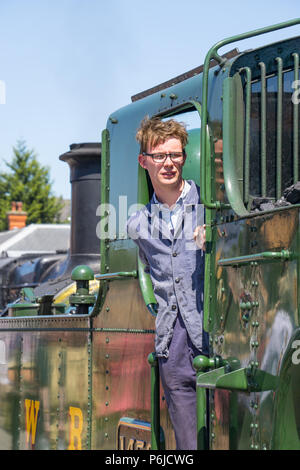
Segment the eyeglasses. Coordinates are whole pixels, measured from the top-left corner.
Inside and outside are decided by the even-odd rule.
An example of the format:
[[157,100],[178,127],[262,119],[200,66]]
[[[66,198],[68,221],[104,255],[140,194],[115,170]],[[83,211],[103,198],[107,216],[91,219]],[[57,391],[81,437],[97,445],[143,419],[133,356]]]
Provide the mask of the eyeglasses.
[[166,161],[167,157],[171,157],[170,158],[173,163],[180,163],[184,160],[185,154],[184,150],[183,152],[162,153],[147,153],[145,152],[141,153],[145,156],[147,156],[151,157],[154,162],[159,163],[163,163]]

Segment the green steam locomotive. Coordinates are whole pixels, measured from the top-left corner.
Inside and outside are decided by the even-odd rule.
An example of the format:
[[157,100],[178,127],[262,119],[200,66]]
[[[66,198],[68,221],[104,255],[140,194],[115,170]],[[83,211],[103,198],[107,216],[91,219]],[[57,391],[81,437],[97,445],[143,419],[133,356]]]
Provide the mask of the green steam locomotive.
[[300,204],[299,171],[299,64],[300,36],[292,38],[241,53],[235,49],[220,57],[218,49],[237,41],[299,24],[300,18],[291,21],[220,41],[207,54],[204,65],[133,97],[129,105],[111,114],[102,135],[101,157],[98,147],[97,161],[101,163],[101,200],[99,180],[93,193],[98,199],[96,227],[86,223],[84,209],[80,210],[81,227],[100,239],[100,258],[89,260],[84,251],[68,260],[68,268],[54,270],[37,288],[23,287],[20,298],[8,304],[0,319],[0,448],[5,449],[112,449],[126,450],[175,449],[175,441],[159,379],[159,373],[154,354],[155,300],[150,279],[137,255],[136,246],[126,235],[126,220],[137,208],[150,200],[152,193],[150,180],[137,161],[138,147],[134,134],[145,115],[178,119],[189,124],[189,139],[183,177],[199,183],[206,212],[206,237],[204,311],[205,330],[209,332],[210,357],[196,357],[197,387],[198,449],[300,449],[300,413],[298,405],[300,394],[300,261],[299,214]]

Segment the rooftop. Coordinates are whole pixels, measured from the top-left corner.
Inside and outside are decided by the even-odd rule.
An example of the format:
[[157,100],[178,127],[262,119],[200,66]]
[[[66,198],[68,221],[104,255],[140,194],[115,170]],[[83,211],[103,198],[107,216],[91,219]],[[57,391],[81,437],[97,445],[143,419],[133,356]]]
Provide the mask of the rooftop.
[[31,224],[21,229],[15,229],[3,232],[0,232],[0,257],[18,257],[27,254],[51,254],[59,252],[65,252],[69,249],[70,241],[70,225],[66,224]]

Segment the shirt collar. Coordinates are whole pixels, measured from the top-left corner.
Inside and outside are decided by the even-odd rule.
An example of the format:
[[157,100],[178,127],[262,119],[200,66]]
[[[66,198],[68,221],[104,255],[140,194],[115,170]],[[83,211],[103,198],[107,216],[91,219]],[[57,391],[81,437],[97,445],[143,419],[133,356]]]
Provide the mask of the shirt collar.
[[[177,204],[182,204],[188,193],[191,187],[190,183],[188,183],[185,179],[184,182],[184,186],[182,191],[180,195],[176,201],[173,207],[175,206],[175,208]],[[153,200],[155,204],[158,204],[160,209],[170,210],[168,206],[166,204],[159,202],[157,198],[155,192],[153,195]]]

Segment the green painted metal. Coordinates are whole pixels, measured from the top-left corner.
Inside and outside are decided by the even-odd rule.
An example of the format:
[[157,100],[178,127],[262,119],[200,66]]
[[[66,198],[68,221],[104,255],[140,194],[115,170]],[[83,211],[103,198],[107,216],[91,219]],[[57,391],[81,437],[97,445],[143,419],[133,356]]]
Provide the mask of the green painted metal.
[[77,291],[77,293],[76,294],[72,294],[69,299],[70,305],[78,306],[79,305],[86,305],[84,306],[94,305],[96,297],[94,295],[90,295],[86,293],[83,293],[82,290],[86,291],[86,289],[81,289],[83,288],[79,289],[82,292]]
[[[300,275],[300,261],[298,256],[297,269],[296,273],[298,282],[297,283],[297,298],[300,299],[300,281],[299,283]],[[296,311],[296,317],[297,317],[296,321],[297,325],[300,325],[300,303],[298,300],[298,303]],[[297,253],[300,253],[300,230],[298,230],[296,240],[296,245]]]
[[248,214],[243,202],[242,190],[243,174],[243,148],[244,144],[243,140],[244,132],[243,107],[243,96],[240,76],[237,74],[233,77],[229,77],[224,80],[223,93],[223,163],[225,186],[228,199],[233,210],[240,216],[244,216]]
[[94,273],[92,269],[88,266],[82,265],[77,265],[73,270],[71,274],[71,279],[77,281],[84,281],[93,280],[94,278]]
[[76,281],[76,293],[70,295],[69,300],[69,304],[76,307],[76,314],[88,314],[89,307],[94,305],[96,301],[95,295],[89,294],[89,281],[94,280],[94,273],[90,267],[84,265],[80,265],[73,269],[71,275],[71,279]]
[[[84,416],[88,416],[87,409],[85,405],[88,401],[82,367],[78,367],[71,360],[75,348],[81,356],[81,365],[86,359],[86,347],[79,346],[85,344],[86,333],[74,329],[66,342],[66,335],[60,327],[55,330],[38,328],[38,323],[43,325],[50,320],[45,317],[33,318],[19,318],[5,319],[6,323],[12,325],[10,332],[0,332],[0,339],[1,345],[5,344],[5,357],[2,350],[2,360],[6,358],[7,375],[9,382],[0,386],[1,400],[0,414],[1,418],[1,438],[0,445],[1,449],[14,449],[25,450],[33,448],[40,449],[68,449],[69,436],[63,430],[68,428],[68,403],[80,407]],[[35,403],[37,407],[35,443],[32,443],[33,421],[28,424],[28,412]],[[81,437],[82,448],[86,448],[86,427],[84,419]],[[30,322],[34,326],[31,330],[23,328],[17,329],[12,328],[15,323],[24,326]],[[65,320],[51,318],[51,321],[61,326]],[[14,340],[14,346],[9,348],[10,340]],[[68,365],[66,361],[66,353],[68,349]],[[4,424],[2,418],[7,415]],[[14,393],[9,392],[11,386]]]
[[193,366],[197,372],[201,372],[202,373],[208,369],[214,367],[215,367],[215,358],[208,358],[210,357],[200,355],[200,356],[195,357],[195,358],[193,361]]
[[277,90],[278,88],[277,94],[278,92],[277,101],[277,124],[276,147],[276,164],[277,168],[276,177],[276,196],[277,200],[281,198],[282,192],[282,111],[283,101],[282,103],[283,95],[283,61],[281,57],[276,57],[276,61],[278,66],[277,75],[278,85]]
[[207,422],[206,424],[207,418],[207,402],[206,391],[203,389],[199,389],[196,396],[197,402],[197,450],[208,450],[208,443]]
[[[152,315],[156,317],[157,303],[154,295],[152,283],[149,273],[145,273],[145,267],[138,255],[137,265],[138,263],[138,271],[139,283],[145,304]],[[138,204],[145,205],[149,202],[149,192],[147,183],[146,174],[145,170],[139,165],[138,170],[138,189],[137,200]]]
[[[107,204],[109,204],[110,200],[109,196],[110,194],[110,135],[108,130],[104,129],[102,133],[101,161],[101,196],[100,201],[103,208]],[[106,232],[107,214],[108,216],[107,210],[105,214],[106,217],[102,216],[100,228],[100,244],[101,266],[101,273],[104,274],[108,269],[108,259],[109,241],[104,235]]]
[[216,380],[215,387],[218,388],[230,390],[243,391],[248,392],[249,390],[248,378],[247,375],[248,369],[239,369],[239,370],[231,372],[222,375]]
[[[293,389],[297,386],[296,366],[292,363],[293,348],[293,337],[288,345],[290,336],[299,323],[298,315],[299,265],[299,207],[295,206],[267,214],[258,214],[238,220],[218,224],[218,231],[226,233],[226,238],[219,236],[217,240],[217,249],[220,261],[216,263],[215,271],[218,278],[216,294],[217,298],[214,327],[210,336],[213,353],[223,357],[236,356],[243,364],[243,368],[233,372],[220,371],[220,377],[203,377],[203,384],[213,389],[217,402],[217,409],[223,409],[224,417],[216,417],[211,428],[214,438],[211,443],[213,449],[231,448],[242,449],[275,449],[284,448],[299,449],[300,445],[299,438],[291,435],[299,419],[283,395],[292,397],[294,404],[297,400],[288,377],[293,369]],[[262,252],[247,256],[235,256],[244,253],[255,240]],[[235,392],[232,410],[228,405],[228,396]],[[281,378],[284,369],[289,371]],[[285,431],[279,423],[284,423]],[[229,441],[224,442],[224,434]],[[249,315],[246,322],[243,317]],[[283,359],[284,353],[288,359]]]
[[243,368],[235,371],[223,374],[218,377],[215,384],[215,388],[219,388],[234,391],[242,391],[247,392],[254,391],[258,392],[270,390],[276,390],[278,382],[278,378],[264,371],[257,369],[252,370],[251,368]]
[[244,199],[246,206],[249,201],[249,190],[250,168],[250,132],[251,110],[251,69],[248,67],[243,67],[239,72],[246,72],[246,94],[245,105],[246,109],[245,120],[245,160],[244,193]]
[[142,334],[154,334],[156,330],[152,329],[143,329],[123,328],[94,328],[93,331],[106,332],[119,333],[123,333]]
[[[293,180],[295,184],[298,180],[299,176],[299,165],[298,161],[299,143],[299,105],[296,100],[293,104]],[[294,82],[298,84],[299,76],[299,53],[293,52],[292,57],[293,55],[294,61]]]
[[87,386],[88,392],[87,415],[87,435],[86,446],[87,450],[91,450],[92,446],[92,434],[93,412],[93,346],[92,348],[93,342],[93,332],[91,331],[89,332],[87,348],[88,356],[87,360],[88,362],[88,373]]
[[8,308],[9,308],[11,312],[11,316],[15,317],[22,316],[36,316],[38,313],[39,304],[38,303],[26,302],[22,302],[21,304],[11,303],[13,304],[8,304]]
[[[66,305],[62,303],[53,304],[53,295],[45,295],[41,297],[37,297],[33,296],[30,290],[29,293],[21,292],[21,295],[24,300],[14,303],[8,304],[9,316],[16,317],[37,316],[56,315],[65,314],[66,310]],[[30,299],[30,302],[26,301]]]
[[138,266],[139,282],[141,290],[145,304],[152,315],[155,316],[157,315],[157,304],[156,299],[154,295],[151,279],[148,273],[145,273],[145,267],[140,258],[138,256]]
[[[109,145],[110,141],[110,135],[108,130],[104,129],[102,132],[101,157],[101,193],[100,200],[101,204],[104,208],[109,204],[110,186],[110,149]],[[101,212],[100,229],[100,255],[101,259],[100,268],[102,274],[106,273],[109,269],[108,263],[109,243],[109,239],[105,238],[108,212],[106,210],[103,215]],[[108,282],[104,279],[101,283],[99,288],[98,295],[90,316],[94,317],[98,315],[102,308],[108,288]]]
[[299,401],[299,379],[300,381],[299,358],[296,347],[300,337],[298,327],[294,332],[290,340],[289,346],[283,358],[281,369],[278,379],[278,385],[275,399],[276,403],[272,430],[271,445],[271,449],[288,450],[299,450],[299,409],[297,405]]
[[108,273],[95,275],[95,279],[100,280],[98,281],[105,280],[112,280],[116,279],[117,280],[131,278],[137,278],[138,274],[136,270],[132,271],[128,271],[130,272],[122,271],[114,273]]
[[223,58],[218,54],[218,50],[228,44],[246,39],[296,25],[300,23],[300,19],[289,20],[290,21],[255,30],[228,38],[220,41],[213,46],[208,52],[205,58],[203,73],[202,96],[201,129],[201,155],[204,156],[201,168],[201,185],[203,193],[203,200],[206,207],[213,209],[220,209],[227,206],[218,201],[212,202],[208,200],[206,193],[206,187],[205,172],[206,168],[210,166],[209,156],[207,151],[206,128],[208,121],[208,94],[209,72],[210,61],[214,59],[222,66],[226,65],[226,59]]
[[[208,440],[207,417],[207,402],[206,391],[198,387],[196,391],[197,409],[197,450],[204,450],[208,449]],[[203,375],[203,371],[213,362],[205,356],[197,356],[193,362],[193,366],[196,371],[197,380]]]
[[269,390],[276,390],[278,383],[278,378],[275,376],[259,369],[245,368],[229,371],[226,366],[224,366],[196,376],[197,378],[197,386],[200,390],[201,388],[214,389],[223,389],[232,391],[247,392],[254,391],[258,392]]
[[233,258],[223,259],[218,260],[218,266],[240,266],[250,264],[256,262],[286,261],[294,258],[298,255],[287,250],[283,250],[279,252],[265,252],[254,254],[247,255]]
[[[250,140],[251,81],[251,71],[249,67],[242,67],[233,77],[229,77],[224,80],[223,107],[223,135],[224,145],[223,160],[226,191],[231,207],[241,217],[250,213],[243,204],[249,202],[249,162]],[[274,62],[278,64],[275,72],[277,79],[276,114],[276,176],[275,189],[276,200],[280,199],[282,192],[282,170],[283,98],[283,58],[275,57]],[[261,77],[260,124],[261,128],[260,137],[261,156],[260,160],[261,168],[261,196],[267,196],[267,92],[266,63],[259,62]],[[241,91],[241,82],[240,75],[242,71],[246,71],[247,76],[245,101],[246,105],[245,140],[245,148],[242,140],[244,135],[243,112],[244,103]],[[245,162],[245,171],[242,167],[243,157]],[[294,140],[297,135],[298,130],[294,130]],[[240,185],[241,181],[244,182],[244,187]]]
[[261,62],[259,64],[261,72],[261,193],[263,197],[266,197],[266,181],[267,177],[266,162],[266,67],[265,63]]
[[[219,67],[206,76],[211,91],[202,114],[208,119],[201,127],[206,139],[201,169],[205,184],[207,240],[205,292],[205,329],[210,330],[210,357],[199,359],[197,377],[199,448],[208,448],[206,414],[210,416],[209,431],[211,449],[288,448],[299,449],[299,366],[292,361],[299,359],[294,341],[299,341],[299,205],[263,214],[233,215],[220,184],[216,182],[214,143],[222,123],[221,99],[224,80],[229,72],[229,64],[224,62],[220,73]],[[23,306],[34,315],[0,318],[0,354],[4,342],[6,350],[6,363],[0,363],[0,410],[1,448],[31,448],[31,441],[27,442],[25,400],[40,403],[35,449],[67,449],[70,444],[70,409],[80,409],[82,413],[81,445],[87,449],[114,449],[124,441],[116,439],[119,421],[126,413],[131,424],[138,420],[149,424],[151,413],[149,397],[151,377],[156,390],[152,395],[157,413],[160,404],[160,424],[165,431],[167,449],[174,449],[172,430],[164,402],[159,403],[158,376],[154,364],[149,375],[148,355],[154,348],[154,320],[147,312],[145,304],[155,301],[149,287],[141,287],[142,266],[138,263],[136,249],[130,241],[122,239],[119,231],[116,239],[104,237],[100,241],[102,257],[99,292],[92,313],[85,315],[59,315],[46,310],[49,315],[37,315],[40,305],[30,291]],[[119,194],[128,195],[129,205],[137,202],[137,194],[145,188],[145,179],[138,177],[137,148],[134,135],[140,121],[146,114],[162,116],[190,108],[199,98],[204,83],[200,75],[175,85],[166,93],[157,93],[112,114],[102,138],[102,202],[117,204]],[[237,93],[240,86],[235,78],[228,85],[228,98]],[[155,425],[154,447],[160,448],[159,425]],[[245,115],[245,149],[247,145],[249,106]],[[132,427],[129,435],[136,446],[139,433]],[[239,105],[235,114],[225,113],[233,122],[239,117]],[[298,129],[293,139],[294,154],[297,147]],[[245,191],[243,203],[251,202]],[[206,402],[206,389],[210,390],[210,400]],[[246,94],[250,92],[247,72]],[[298,171],[294,157],[294,178]],[[150,196],[144,192],[138,202]],[[242,193],[239,180],[235,186]],[[294,77],[299,72],[295,65]]]
[[216,382],[219,377],[224,375],[225,373],[225,366],[219,368],[211,370],[211,371],[203,373],[198,376],[197,377],[197,391],[203,389],[215,389],[216,387]]
[[32,288],[23,288],[21,291],[21,296],[25,299],[29,300],[31,302],[35,302],[36,297]]
[[195,181],[196,184],[200,186],[200,160],[201,162],[200,153],[200,115],[199,117],[199,128],[195,128],[188,131],[188,142],[185,149],[187,156],[185,163],[183,167],[182,175],[183,179],[187,180],[191,179]]

